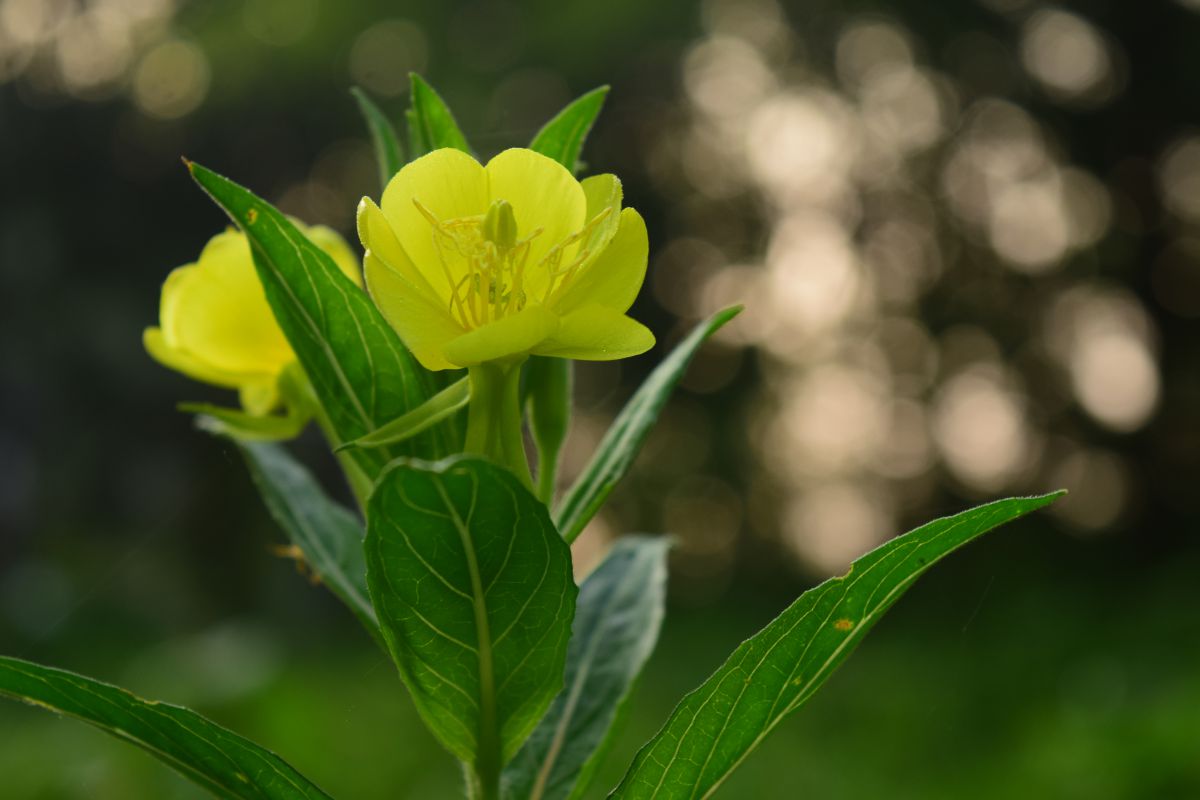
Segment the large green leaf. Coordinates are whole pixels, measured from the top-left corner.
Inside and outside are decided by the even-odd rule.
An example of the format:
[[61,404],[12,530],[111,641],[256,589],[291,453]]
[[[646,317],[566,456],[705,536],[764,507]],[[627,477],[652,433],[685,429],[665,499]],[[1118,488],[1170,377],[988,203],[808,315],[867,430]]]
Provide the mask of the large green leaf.
[[364,531],[359,519],[351,512],[329,498],[304,467],[281,446],[233,438],[243,455],[253,479],[269,511],[293,545],[299,548],[312,571],[359,619],[370,634],[382,644],[378,622],[368,594],[363,546]]
[[[330,257],[310,241],[279,211],[237,184],[193,162],[188,165],[197,183],[224,209],[250,240],[257,271],[274,315],[295,352],[339,441],[356,440],[422,404],[434,393],[427,373],[414,359],[367,295],[338,269]],[[369,477],[374,477],[391,458],[402,455],[438,457],[455,449],[446,430],[438,427],[392,448],[352,451],[352,457]]]
[[384,113],[370,98],[364,91],[357,87],[352,87],[351,92],[358,104],[368,128],[372,142],[380,175],[380,186],[382,190],[405,163],[403,150],[394,128]]
[[609,86],[602,86],[583,95],[572,102],[547,123],[535,136],[530,145],[530,149],[554,159],[574,173],[577,169],[584,142],[609,93]]
[[0,694],[87,722],[121,739],[139,746],[218,797],[242,800],[329,800],[329,796],[273,753],[187,709],[158,702],[143,700],[120,688],[79,675],[17,659],[0,656]]
[[613,489],[629,469],[660,412],[700,346],[717,330],[741,311],[740,305],[720,311],[698,326],[660,363],[627,403],[607,432],[590,462],[555,510],[555,523],[566,541],[573,542],[609,496]]
[[504,771],[505,796],[514,800],[563,800],[580,797],[586,789],[607,748],[638,677],[657,640],[664,609],[668,539],[632,536],[619,540],[604,561],[581,584],[567,659],[565,686],[520,752]]
[[854,562],[846,575],[825,582],[807,592],[756,635],[741,645],[707,681],[684,698],[661,730],[640,751],[612,798],[707,798],[775,726],[809,699],[853,650],[886,611],[928,568],[947,554],[993,528],[1045,506],[1063,494],[1059,492],[1038,497],[1004,499],[934,521],[890,541]]
[[552,525],[545,507],[508,471],[476,456],[458,456],[435,464],[401,459],[382,474],[369,501],[366,546],[368,585],[388,646],[424,720],[448,749],[473,768],[488,798],[497,786],[500,769],[530,733],[562,685],[563,669],[577,591],[572,575],[569,549]]
[[412,155],[414,159],[431,151],[442,148],[452,148],[471,153],[470,147],[449,108],[437,92],[414,72],[411,76],[411,108],[406,112]]

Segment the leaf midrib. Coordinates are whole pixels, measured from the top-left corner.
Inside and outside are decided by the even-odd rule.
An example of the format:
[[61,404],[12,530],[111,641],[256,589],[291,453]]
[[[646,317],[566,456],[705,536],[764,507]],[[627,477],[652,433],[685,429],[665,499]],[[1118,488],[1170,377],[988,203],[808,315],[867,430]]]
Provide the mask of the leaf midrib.
[[496,705],[494,664],[486,598],[476,552],[469,528],[478,494],[478,488],[472,475],[471,504],[467,512],[467,522],[463,520],[448,495],[440,476],[434,475],[432,481],[460,539],[466,560],[472,591],[472,604],[478,642],[477,659],[479,674],[480,714],[478,748],[476,763],[480,775],[481,780],[487,781],[492,779],[491,771],[498,778],[500,766],[500,741]]
[[[550,776],[560,754],[565,735],[570,725],[584,685],[589,674],[596,650],[602,637],[603,624],[597,624],[589,638],[587,648],[581,662],[583,666],[572,685],[569,696],[546,757],[540,770],[529,800],[541,800],[546,790]],[[601,611],[597,618],[603,623],[621,595],[621,590],[626,587],[634,571],[629,569],[609,594]]]

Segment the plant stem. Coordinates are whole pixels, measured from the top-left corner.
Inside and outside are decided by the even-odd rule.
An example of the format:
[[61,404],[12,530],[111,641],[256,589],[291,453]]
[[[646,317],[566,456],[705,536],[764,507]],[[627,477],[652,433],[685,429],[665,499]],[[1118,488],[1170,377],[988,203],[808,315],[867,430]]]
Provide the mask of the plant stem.
[[[285,396],[291,404],[302,403],[311,408],[314,418],[322,432],[331,450],[335,450],[343,444],[325,410],[318,399],[306,374],[297,365],[285,374],[281,382]],[[337,458],[361,513],[365,515],[367,501],[374,485],[349,452],[335,452]]]
[[572,362],[561,358],[533,356],[525,367],[528,396],[529,425],[537,451],[537,494],[544,504],[552,507],[556,487],[559,456],[570,426],[573,382]]
[[471,387],[465,450],[470,453],[484,455],[499,465],[507,468],[532,490],[533,485],[524,446],[519,388],[520,363],[509,363],[488,362],[468,368]]

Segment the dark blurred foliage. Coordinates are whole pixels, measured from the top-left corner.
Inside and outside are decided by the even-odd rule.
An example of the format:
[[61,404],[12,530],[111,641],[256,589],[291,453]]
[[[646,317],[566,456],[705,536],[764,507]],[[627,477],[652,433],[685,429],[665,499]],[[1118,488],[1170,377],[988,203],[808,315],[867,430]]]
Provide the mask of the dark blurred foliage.
[[[782,728],[726,789],[729,797],[1014,797],[1185,797],[1200,793],[1195,746],[1200,729],[1196,603],[1200,358],[1200,93],[1200,14],[1186,2],[1076,4],[1055,17],[1033,0],[982,0],[978,3],[682,2],[392,4],[324,1],[0,0],[0,651],[87,672],[161,699],[190,703],[275,748],[339,796],[441,797],[458,785],[454,765],[419,727],[391,667],[340,608],[268,549],[278,538],[232,449],[194,430],[177,401],[233,399],[161,369],[140,348],[167,271],[191,260],[225,221],[178,163],[182,154],[230,176],[298,216],[352,233],[356,199],[379,192],[369,150],[347,86],[359,82],[399,119],[407,69],[419,69],[449,101],[482,157],[525,141],[568,99],[604,82],[614,89],[584,155],[593,169],[617,173],[652,231],[651,275],[634,311],[668,345],[716,303],[746,299],[745,325],[706,349],[611,508],[582,542],[584,561],[621,530],[669,530],[679,537],[666,633],[605,786],[684,690],[819,575],[902,527],[1005,491],[1035,491],[1066,483],[1085,504],[997,533],[931,574],[805,713]],[[75,724],[0,705],[0,767],[15,798],[197,797],[156,763]],[[567,468],[578,469],[608,420],[665,349],[635,361],[579,368],[580,409]],[[925,238],[916,261],[935,265],[920,291],[888,295],[898,240],[872,237],[901,223]],[[887,345],[909,336],[934,364],[914,391]],[[1131,357],[1128,404],[1105,405],[1113,378],[1105,352]],[[804,295],[841,259],[858,295]],[[854,85],[855,58],[897,69],[891,83]],[[314,437],[296,446],[335,488],[333,466]],[[795,227],[796,273],[780,272],[778,236]],[[872,151],[877,110],[905,149]],[[921,456],[902,470],[887,466],[915,429]],[[953,163],[968,187],[983,179],[985,206],[954,192]],[[743,153],[746,137],[782,151],[764,165]],[[1117,350],[1088,350],[1089,321],[1113,319],[1097,336]],[[905,114],[933,93],[935,128]],[[1078,69],[1101,48],[1103,76]],[[841,302],[844,314],[805,322]]]

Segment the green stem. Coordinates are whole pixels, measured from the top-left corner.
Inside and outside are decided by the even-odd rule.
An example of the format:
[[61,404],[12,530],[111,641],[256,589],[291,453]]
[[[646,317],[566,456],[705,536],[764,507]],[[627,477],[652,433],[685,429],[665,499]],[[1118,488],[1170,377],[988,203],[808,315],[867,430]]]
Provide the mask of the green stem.
[[559,456],[570,426],[572,395],[572,362],[561,358],[533,356],[525,367],[529,424],[538,455],[537,482],[537,495],[549,508],[553,503],[556,488]]
[[361,513],[365,515],[367,501],[374,485],[354,459],[350,452],[336,452],[343,444],[323,406],[318,399],[306,374],[296,365],[285,372],[281,379],[281,389],[290,405],[304,404],[309,407],[330,448],[334,451]]
[[[351,452],[342,451],[335,453],[346,479],[355,498],[360,511],[365,515],[367,502],[374,485],[355,460]],[[316,419],[331,449],[336,451],[342,444],[323,410],[316,412]]]
[[539,447],[538,454],[537,496],[548,508],[552,505],[557,485],[557,478],[559,454],[558,449]]
[[469,368],[470,396],[465,451],[480,454],[507,468],[531,490],[533,485],[524,446],[519,387],[520,363],[503,364],[496,362],[488,362]]

